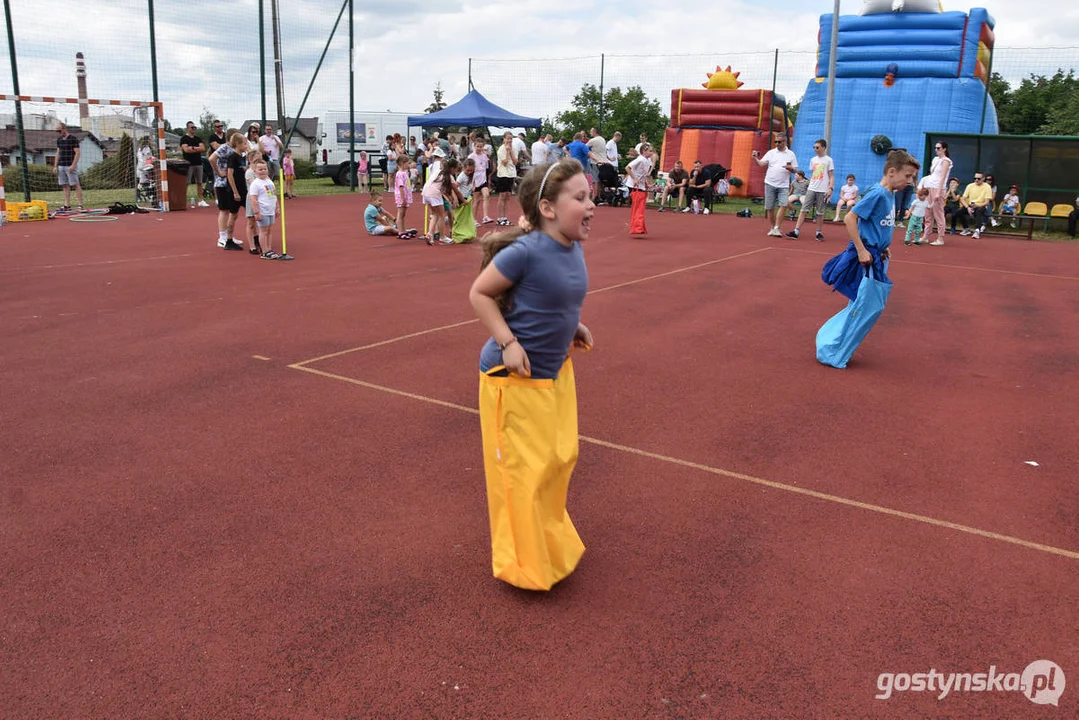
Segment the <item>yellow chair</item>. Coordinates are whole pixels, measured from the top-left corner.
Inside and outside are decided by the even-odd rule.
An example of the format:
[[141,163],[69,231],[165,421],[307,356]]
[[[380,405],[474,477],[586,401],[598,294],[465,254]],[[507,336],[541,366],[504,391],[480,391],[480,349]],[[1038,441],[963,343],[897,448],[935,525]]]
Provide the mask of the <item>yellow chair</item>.
[[[1024,208],[1023,217],[1029,220],[1027,236],[1027,240],[1032,239],[1035,218],[1042,218],[1048,216],[1048,208],[1044,202],[1028,202]],[[1048,225],[1048,218],[1044,224]]]
[[1073,206],[1066,204],[1054,204],[1051,209],[1050,213],[1050,217],[1055,218],[1068,218],[1072,212]]

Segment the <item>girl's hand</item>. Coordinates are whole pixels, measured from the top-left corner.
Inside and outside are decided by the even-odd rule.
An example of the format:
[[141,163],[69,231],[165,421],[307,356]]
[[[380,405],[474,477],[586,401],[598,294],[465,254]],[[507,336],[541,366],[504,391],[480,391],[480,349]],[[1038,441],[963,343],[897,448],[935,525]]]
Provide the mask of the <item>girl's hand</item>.
[[588,328],[583,323],[579,323],[573,339],[572,346],[574,348],[588,351],[592,349],[594,342],[593,336]]
[[531,373],[529,360],[525,351],[519,342],[514,342],[502,351],[502,359],[503,363],[510,372],[522,377],[530,377]]

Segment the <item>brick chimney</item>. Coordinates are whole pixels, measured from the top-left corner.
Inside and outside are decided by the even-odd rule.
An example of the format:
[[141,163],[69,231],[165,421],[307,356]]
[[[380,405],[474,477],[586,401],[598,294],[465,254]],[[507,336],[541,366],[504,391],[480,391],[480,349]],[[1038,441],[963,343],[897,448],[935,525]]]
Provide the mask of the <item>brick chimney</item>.
[[[86,84],[86,68],[83,53],[79,52],[76,55],[76,68],[78,92],[78,100],[83,101],[88,99]],[[79,108],[80,114],[80,121],[89,119],[88,104],[84,102],[80,102]]]

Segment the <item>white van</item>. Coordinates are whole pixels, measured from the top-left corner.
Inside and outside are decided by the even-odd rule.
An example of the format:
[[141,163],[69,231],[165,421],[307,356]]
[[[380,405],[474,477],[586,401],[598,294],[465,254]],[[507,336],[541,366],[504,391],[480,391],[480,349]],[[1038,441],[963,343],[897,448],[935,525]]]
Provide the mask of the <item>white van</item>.
[[407,116],[423,113],[360,112],[354,114],[354,126],[350,129],[349,123],[350,115],[348,111],[327,111],[322,121],[324,132],[320,140],[315,175],[332,178],[336,185],[349,185],[350,142],[353,133],[355,137],[355,158],[358,163],[360,151],[367,151],[371,177],[381,177],[382,171],[379,161],[384,157],[382,148],[387,135],[399,134],[407,139],[414,136],[419,143],[423,137],[422,128],[407,126]]

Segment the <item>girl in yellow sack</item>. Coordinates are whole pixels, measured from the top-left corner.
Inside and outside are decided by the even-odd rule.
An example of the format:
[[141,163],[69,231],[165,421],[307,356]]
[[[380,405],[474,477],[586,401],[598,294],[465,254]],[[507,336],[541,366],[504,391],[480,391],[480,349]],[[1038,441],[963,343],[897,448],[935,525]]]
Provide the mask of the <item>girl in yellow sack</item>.
[[470,300],[481,322],[491,334],[481,353],[479,403],[492,543],[492,566],[494,576],[520,588],[546,591],[573,571],[585,549],[565,509],[568,485],[578,454],[576,394],[570,348],[591,349],[592,335],[579,318],[588,283],[581,242],[587,239],[594,206],[580,162],[570,159],[534,167],[521,183],[519,198],[523,213],[518,228],[485,236],[483,269],[470,289]]

